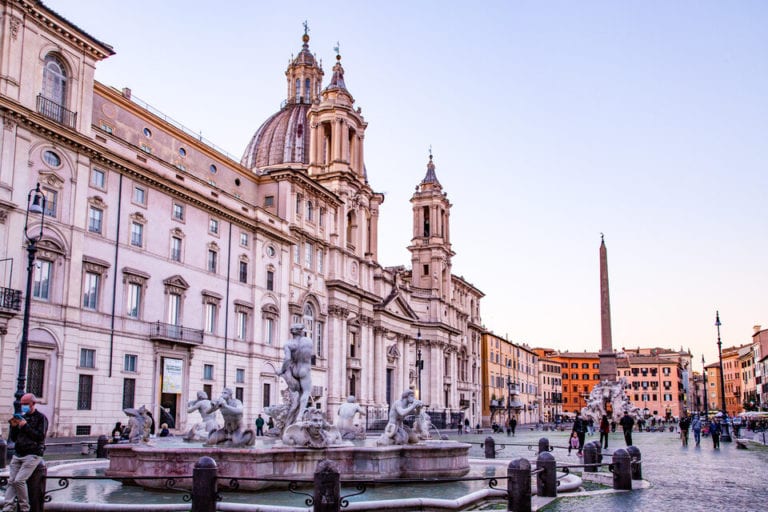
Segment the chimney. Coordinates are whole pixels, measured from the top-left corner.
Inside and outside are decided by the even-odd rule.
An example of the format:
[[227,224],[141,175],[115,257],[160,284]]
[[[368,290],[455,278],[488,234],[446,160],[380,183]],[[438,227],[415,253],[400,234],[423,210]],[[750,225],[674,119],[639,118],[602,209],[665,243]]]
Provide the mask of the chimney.
[[762,329],[761,330],[761,325],[758,324],[753,326],[753,334],[755,334],[759,333]]

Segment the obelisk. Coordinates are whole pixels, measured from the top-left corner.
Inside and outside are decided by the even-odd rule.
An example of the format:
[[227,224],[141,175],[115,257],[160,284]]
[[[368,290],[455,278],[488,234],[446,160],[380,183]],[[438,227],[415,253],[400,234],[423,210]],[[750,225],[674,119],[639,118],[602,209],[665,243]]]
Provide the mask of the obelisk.
[[616,356],[612,347],[611,320],[610,310],[609,287],[607,256],[607,250],[604,241],[604,237],[601,232],[601,243],[599,251],[600,263],[600,283],[601,305],[601,350],[599,354],[600,376],[601,381],[615,382],[617,378]]

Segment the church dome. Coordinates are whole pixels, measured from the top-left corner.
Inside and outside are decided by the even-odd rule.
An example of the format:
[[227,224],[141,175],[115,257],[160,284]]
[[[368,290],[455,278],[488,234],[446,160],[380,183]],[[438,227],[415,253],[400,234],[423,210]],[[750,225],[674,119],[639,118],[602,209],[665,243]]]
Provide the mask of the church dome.
[[240,163],[247,168],[252,169],[287,163],[295,163],[308,164],[309,132],[307,124],[307,115],[310,105],[303,103],[288,103],[278,112],[267,119],[255,133],[245,150]]

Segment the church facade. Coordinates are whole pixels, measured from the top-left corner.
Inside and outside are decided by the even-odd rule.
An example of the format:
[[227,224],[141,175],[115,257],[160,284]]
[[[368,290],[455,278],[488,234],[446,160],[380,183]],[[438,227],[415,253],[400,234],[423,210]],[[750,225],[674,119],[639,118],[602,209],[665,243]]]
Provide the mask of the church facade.
[[[113,49],[40,2],[29,0],[0,0],[0,278],[0,387],[15,390],[26,300],[30,302],[26,389],[38,395],[54,436],[107,434],[126,408],[146,405],[158,419],[161,406],[168,409],[178,432],[197,421],[187,415],[187,404],[200,389],[215,397],[227,386],[244,402],[246,423],[280,400],[284,383],[276,376],[291,323],[302,322],[316,349],[312,364],[312,401],[332,422],[340,405],[353,394],[372,419],[382,417],[405,388],[416,389],[437,424],[467,416],[474,425],[480,415],[481,290],[452,273],[449,200],[438,179],[432,155],[412,197],[411,264],[384,268],[378,260],[379,209],[385,198],[370,183],[364,153],[366,122],[347,87],[339,55],[326,86],[322,67],[311,52],[305,30],[300,51],[286,69],[287,94],[282,108],[258,128],[239,162],[131,96],[130,89],[117,90],[93,79],[98,62],[114,55]],[[39,231],[42,219],[42,239],[38,241],[30,296],[26,298],[27,233]],[[43,215],[26,214],[37,184],[45,201]]]

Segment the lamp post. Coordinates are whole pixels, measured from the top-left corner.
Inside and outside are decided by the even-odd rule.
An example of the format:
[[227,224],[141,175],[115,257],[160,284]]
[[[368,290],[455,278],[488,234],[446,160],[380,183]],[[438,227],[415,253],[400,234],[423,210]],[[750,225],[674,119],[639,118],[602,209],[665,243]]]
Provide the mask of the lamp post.
[[420,348],[421,340],[421,333],[419,327],[417,331],[416,342],[416,353],[417,383],[418,399],[422,401],[421,388],[421,374],[423,367],[422,353]]
[[[44,214],[46,199],[38,183],[35,189],[29,191],[28,196],[25,218],[24,233],[27,244],[28,262],[25,301],[19,357],[17,384],[14,403],[14,413],[21,413],[21,405],[20,401],[25,392],[26,384],[26,370],[31,298],[35,256],[37,251],[37,244],[42,238],[43,234]],[[39,229],[31,230],[29,225],[30,213],[40,216]]]
[[707,372],[706,370],[704,357],[702,354],[703,383],[704,387],[704,391],[703,395],[705,411],[705,420],[708,420],[708,410],[709,412],[708,396],[707,385],[708,387],[707,378]]
[[511,412],[511,408],[512,394],[513,386],[510,373],[511,364],[511,360],[507,360],[507,368],[508,372],[507,379],[507,388],[508,392],[507,401],[507,422],[506,429],[508,434],[511,433],[510,428]]
[[721,323],[719,317],[719,311],[716,311],[716,320],[715,325],[717,329],[717,341],[719,357],[720,379],[721,403],[723,424],[722,427],[722,431],[720,441],[725,442],[731,442],[731,438],[728,426],[725,393],[725,386],[722,353],[722,344],[720,334],[720,327]]

